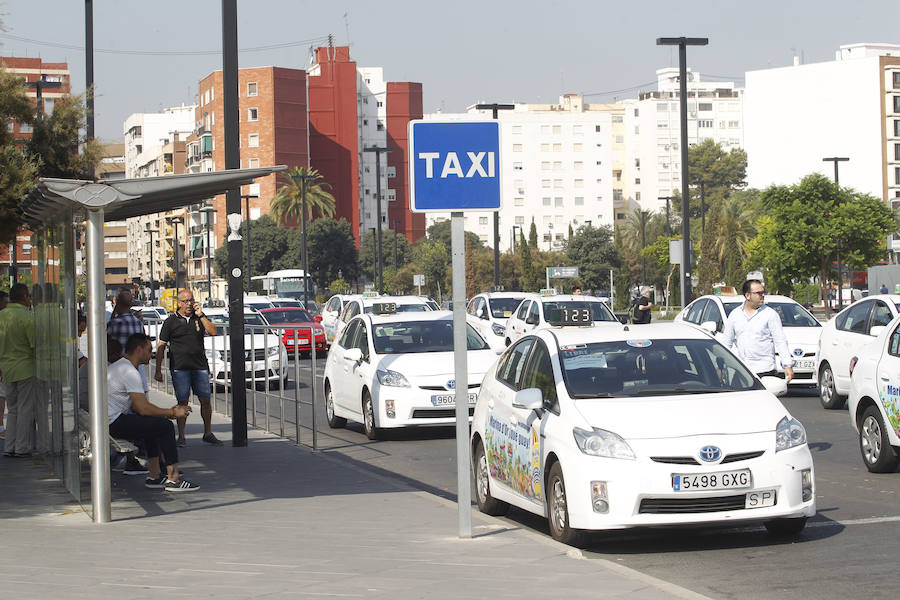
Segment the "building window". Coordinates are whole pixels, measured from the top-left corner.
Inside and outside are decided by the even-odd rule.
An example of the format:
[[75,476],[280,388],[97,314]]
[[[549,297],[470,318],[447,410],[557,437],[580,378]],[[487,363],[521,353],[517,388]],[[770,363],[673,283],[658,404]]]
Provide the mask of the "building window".
[[541,152],[550,152],[551,145],[548,143],[542,143],[541,146]]
[[583,206],[584,204],[584,197],[575,197],[574,200],[574,204],[577,206]]
[[516,216],[515,219],[515,224],[518,225],[524,225],[524,216]]
[[576,152],[582,152],[583,150],[583,144],[579,143],[574,143],[573,146],[573,151]]
[[553,164],[553,170],[558,172],[563,170],[562,167],[562,162],[560,161],[554,161]]
[[[612,118],[611,122],[614,124],[619,124],[624,123],[624,119],[623,115],[613,115]],[[598,132],[600,126],[599,126],[598,124],[597,129]]]
[[900,185],[900,167],[895,167],[895,185]]
[[894,151],[895,156],[894,160],[900,160],[900,144],[899,144],[894,143],[894,147],[895,153]]
[[542,205],[547,207],[551,206],[551,198],[549,197],[543,197],[542,200]]
[[19,133],[32,133],[33,129],[32,125],[25,123],[19,123]]
[[377,107],[383,107],[383,101],[377,101],[376,104]]
[[513,147],[513,151],[516,152],[522,152],[523,150],[523,145],[521,144],[514,144]]
[[621,189],[614,189],[613,192],[613,200],[617,202],[621,201],[624,199],[623,192]]
[[549,179],[543,179],[541,182],[541,187],[544,188],[550,188],[551,186],[551,180]]
[[379,120],[377,123],[376,127],[378,131],[383,131],[384,129],[384,124],[383,122]]
[[517,206],[524,206],[524,197],[518,196],[514,198],[514,205]]
[[702,102],[698,104],[699,111],[712,111],[713,107],[712,103],[704,103]]
[[563,205],[563,198],[561,197],[555,197],[554,200],[554,206],[557,207],[562,207]]
[[739,126],[739,121],[735,120],[731,121],[728,121],[728,127],[731,128],[738,128]]
[[547,171],[551,170],[551,162],[549,161],[542,161],[541,164],[541,169]]
[[511,129],[513,134],[521,134],[522,132],[522,126],[520,125],[513,125]]
[[[602,131],[601,125],[595,125],[595,132],[598,133]],[[615,122],[614,120],[613,122]]]
[[479,217],[479,225],[488,225],[488,217],[484,216],[480,216],[482,217]]
[[582,179],[575,179],[574,182],[574,187],[577,188],[583,188],[584,186],[584,180]]
[[248,187],[248,195],[253,196],[257,196],[257,198],[260,194],[260,184],[258,183],[253,183],[255,184],[250,184]]
[[513,169],[516,170],[523,170],[523,163],[519,162],[514,162],[513,165]]
[[388,178],[392,178],[396,177],[396,166],[388,166],[387,169],[387,176]]
[[548,125],[541,125],[540,129],[540,133],[544,135],[546,135],[550,134],[550,126]]
[[561,152],[562,150],[562,144],[558,143],[554,143],[553,146],[553,152]]
[[894,136],[896,137],[900,137],[900,120],[894,120],[893,122],[894,132]]
[[573,169],[577,171],[579,171],[583,170],[584,164],[583,162],[579,161],[575,161],[573,164]]
[[250,158],[248,161],[248,167],[251,168],[258,168],[260,164],[259,158]]
[[641,198],[641,193],[639,192],[635,192],[635,200],[636,202],[640,202]]
[[248,147],[253,148],[259,147],[259,134],[253,133],[248,135]]
[[257,82],[249,82],[247,85],[247,97],[254,97],[258,96],[258,87]]
[[698,127],[703,128],[712,128],[713,126],[713,120],[707,120],[701,119],[697,121],[698,123]]
[[[624,136],[620,135],[616,135],[615,138],[615,142],[616,144],[620,144],[624,143]],[[598,148],[600,145],[601,144],[598,144]]]
[[640,109],[636,108],[634,110],[634,117],[638,117],[639,115],[639,110]]
[[634,164],[636,168],[640,168],[640,158],[635,158],[634,163]]
[[561,179],[555,179],[554,182],[554,186],[553,184],[554,189],[563,189],[563,180]]
[[900,113],[900,96],[893,96],[893,112],[898,113]]
[[249,122],[253,122],[258,121],[258,108],[248,108],[248,120]]
[[387,200],[390,202],[396,201],[396,190],[394,189],[388,189],[387,192]]
[[573,125],[573,135],[574,135],[578,136],[583,135],[583,126],[581,125]]
[[560,125],[553,125],[552,127],[552,131],[554,135],[561,135],[562,131],[560,130],[562,129]]
[[660,112],[668,112],[668,104],[664,102],[657,104],[657,111]]

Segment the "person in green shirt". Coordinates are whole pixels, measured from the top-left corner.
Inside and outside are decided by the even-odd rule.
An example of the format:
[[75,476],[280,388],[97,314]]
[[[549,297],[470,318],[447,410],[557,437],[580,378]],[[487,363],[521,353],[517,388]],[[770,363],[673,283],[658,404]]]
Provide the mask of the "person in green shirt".
[[38,389],[38,384],[35,374],[34,316],[30,310],[31,298],[27,285],[15,283],[10,290],[8,307],[0,312],[0,374],[7,387],[7,405],[8,413],[4,452],[5,456],[16,458],[29,456],[33,445],[34,419],[34,410]]

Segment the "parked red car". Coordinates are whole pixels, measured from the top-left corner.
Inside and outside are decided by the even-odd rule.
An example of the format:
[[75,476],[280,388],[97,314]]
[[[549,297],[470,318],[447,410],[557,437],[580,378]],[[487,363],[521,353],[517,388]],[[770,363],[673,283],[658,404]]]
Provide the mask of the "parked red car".
[[297,346],[297,352],[304,358],[311,354],[309,325],[315,329],[315,352],[324,354],[327,348],[324,330],[319,322],[320,318],[314,319],[307,310],[299,307],[279,307],[275,308],[260,309],[259,313],[272,327],[284,328],[282,339],[290,358],[294,356],[295,342]]

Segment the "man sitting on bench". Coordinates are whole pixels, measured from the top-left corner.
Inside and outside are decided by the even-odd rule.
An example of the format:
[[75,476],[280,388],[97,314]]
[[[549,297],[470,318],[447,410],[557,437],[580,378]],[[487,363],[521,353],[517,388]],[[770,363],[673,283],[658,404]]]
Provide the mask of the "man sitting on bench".
[[[149,337],[143,333],[135,333],[128,338],[123,357],[108,367],[109,413],[109,432],[111,437],[129,439],[143,439],[149,463],[149,475],[146,479],[145,486],[175,492],[197,490],[200,486],[179,477],[177,450],[175,440],[175,429],[170,419],[187,416],[191,411],[190,405],[178,405],[167,409],[159,407],[149,402],[138,366],[149,364],[152,348]],[[161,473],[160,462],[160,451],[165,456],[166,473]]]

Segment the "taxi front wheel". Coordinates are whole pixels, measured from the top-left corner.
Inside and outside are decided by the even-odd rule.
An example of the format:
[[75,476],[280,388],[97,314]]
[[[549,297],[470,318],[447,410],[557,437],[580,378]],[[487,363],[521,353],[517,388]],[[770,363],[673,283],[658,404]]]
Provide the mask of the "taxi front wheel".
[[566,488],[560,463],[556,461],[551,468],[548,479],[547,492],[547,510],[551,536],[556,540],[565,544],[581,548],[586,542],[585,532],[574,529],[570,526]]
[[379,439],[381,433],[381,429],[375,426],[375,412],[373,402],[369,392],[365,390],[362,400],[362,408],[365,433],[368,439],[373,440]]
[[479,509],[482,513],[493,516],[501,516],[507,514],[509,507],[509,503],[495,499],[490,493],[490,484],[489,467],[483,444],[479,441],[476,447],[474,459],[476,488],[476,501]]

